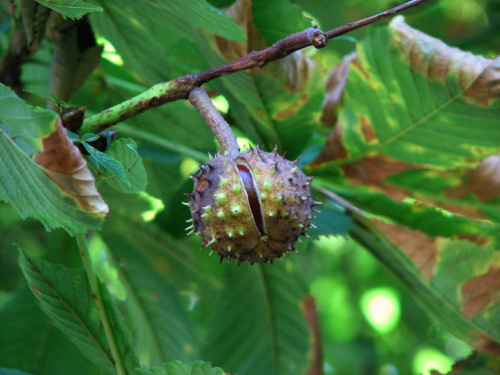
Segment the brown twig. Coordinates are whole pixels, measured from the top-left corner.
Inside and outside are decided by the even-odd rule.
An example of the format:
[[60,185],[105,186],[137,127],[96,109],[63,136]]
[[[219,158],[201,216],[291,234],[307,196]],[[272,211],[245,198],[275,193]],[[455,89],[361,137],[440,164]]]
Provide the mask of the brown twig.
[[428,0],[412,0],[394,8],[364,19],[344,25],[324,33],[316,27],[309,28],[301,32],[290,35],[278,41],[264,50],[253,52],[239,59],[212,69],[193,75],[188,75],[163,83],[158,84],[141,94],[124,102],[86,119],[80,133],[98,132],[139,113],[166,103],[181,99],[186,99],[193,88],[198,87],[205,83],[217,78],[237,72],[257,67],[262,67],[271,62],[282,58],[296,51],[312,45],[318,48],[324,47],[328,39],[334,38],[393,15],[422,3]]
[[194,88],[189,95],[189,100],[194,107],[195,107],[212,131],[220,146],[222,151],[235,156],[239,153],[239,147],[236,138],[229,125],[213,104],[207,93],[202,88]]

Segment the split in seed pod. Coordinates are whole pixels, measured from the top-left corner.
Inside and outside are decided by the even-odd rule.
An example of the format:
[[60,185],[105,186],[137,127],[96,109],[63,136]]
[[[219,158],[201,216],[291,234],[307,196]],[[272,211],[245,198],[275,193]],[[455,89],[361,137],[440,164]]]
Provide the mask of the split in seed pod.
[[200,168],[200,173],[193,175],[194,185],[194,193],[187,194],[190,198],[189,206],[192,214],[190,231],[201,236],[203,246],[209,247],[220,255],[221,259],[255,262],[271,262],[290,251],[295,251],[295,243],[301,235],[307,236],[307,228],[312,227],[313,212],[317,212],[314,207],[320,203],[311,198],[310,187],[311,178],[306,176],[299,168],[296,161],[289,161],[278,154],[276,149],[272,152],[265,152],[257,148],[252,148],[239,154],[218,154],[205,165]]

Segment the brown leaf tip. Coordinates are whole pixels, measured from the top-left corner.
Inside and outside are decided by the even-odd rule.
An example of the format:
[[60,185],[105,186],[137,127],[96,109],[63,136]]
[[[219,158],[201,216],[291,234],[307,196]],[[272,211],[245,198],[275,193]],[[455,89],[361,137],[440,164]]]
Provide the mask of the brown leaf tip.
[[56,130],[47,137],[42,140],[42,151],[35,155],[35,162],[43,167],[46,175],[67,194],[73,197],[81,208],[88,213],[94,216],[101,217],[105,217],[110,210],[100,195],[95,185],[95,179],[88,167],[86,161],[82,156],[79,150],[69,138],[65,128],[63,127],[61,117],[58,117],[56,121]]

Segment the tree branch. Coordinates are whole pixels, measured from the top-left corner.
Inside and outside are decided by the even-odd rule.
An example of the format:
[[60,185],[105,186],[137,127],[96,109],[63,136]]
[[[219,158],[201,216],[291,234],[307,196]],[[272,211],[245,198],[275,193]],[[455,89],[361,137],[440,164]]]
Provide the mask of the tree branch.
[[290,35],[278,41],[266,49],[254,52],[234,61],[195,75],[188,75],[166,82],[157,84],[137,96],[86,119],[80,131],[81,134],[92,132],[97,133],[113,125],[148,109],[157,107],[166,103],[187,98],[192,89],[219,77],[256,67],[262,67],[271,62],[282,58],[296,51],[314,45],[317,49],[325,46],[328,40],[388,17],[415,6],[428,0],[412,0],[401,5],[373,16],[355,22],[349,23],[324,33],[316,27],[309,28],[301,32]]

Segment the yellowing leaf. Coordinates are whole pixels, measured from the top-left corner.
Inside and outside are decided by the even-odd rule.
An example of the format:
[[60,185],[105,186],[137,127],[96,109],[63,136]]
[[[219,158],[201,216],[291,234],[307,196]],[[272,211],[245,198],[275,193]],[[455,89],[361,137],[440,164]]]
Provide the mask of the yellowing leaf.
[[490,59],[448,46],[442,42],[406,25],[401,17],[396,17],[391,23],[389,28],[370,28],[367,36],[357,47],[357,60],[350,64],[349,82],[346,87],[345,106],[339,116],[338,133],[345,152],[334,156],[335,165],[354,163],[364,158],[382,155],[404,162],[432,168],[472,167],[483,159],[500,151],[500,128],[497,123],[500,116],[500,58]]
[[376,221],[369,223],[365,218],[357,217],[358,225],[351,231],[351,235],[373,253],[382,263],[386,264],[423,304],[428,311],[450,332],[473,345],[476,349],[488,353],[499,352],[500,340],[500,253],[496,247],[488,246],[482,247],[473,242],[439,237],[432,238],[419,231],[411,231],[407,228]]

